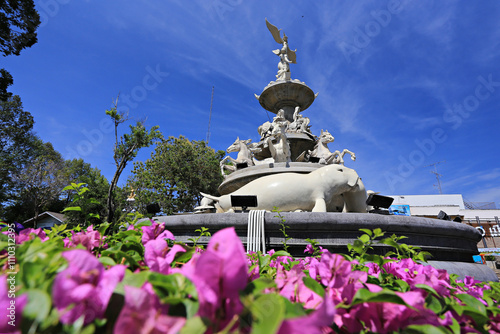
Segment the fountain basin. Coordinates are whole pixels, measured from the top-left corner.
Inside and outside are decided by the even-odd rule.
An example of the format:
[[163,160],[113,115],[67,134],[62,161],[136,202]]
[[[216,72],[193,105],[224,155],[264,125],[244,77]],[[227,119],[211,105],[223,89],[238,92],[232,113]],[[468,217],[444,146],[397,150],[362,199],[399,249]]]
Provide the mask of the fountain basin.
[[[318,240],[319,245],[335,253],[348,253],[347,244],[351,243],[362,234],[359,229],[372,229],[379,228],[386,232],[385,237],[394,234],[401,236],[407,236],[400,242],[419,247],[423,250],[430,252],[433,256],[429,264],[437,268],[446,269],[451,273],[457,273],[462,279],[467,275],[482,281],[498,281],[496,274],[485,265],[473,263],[472,256],[478,254],[477,243],[481,238],[480,232],[470,226],[459,223],[428,218],[360,213],[305,212],[282,212],[282,216],[286,221],[286,231],[291,239],[287,243],[289,252],[294,256],[303,256],[307,238]],[[207,227],[212,234],[224,228],[233,226],[242,242],[246,244],[248,213],[227,213],[223,214],[196,214],[155,217],[154,221],[165,222],[167,229],[173,233],[178,241],[188,242],[189,238],[199,236],[194,231],[202,226]],[[283,249],[284,238],[280,228],[281,219],[273,212],[265,212],[265,231],[266,249]],[[383,254],[394,249],[384,245],[373,245],[374,253]],[[208,243],[209,238],[201,238],[199,244]]]
[[[281,109],[287,109],[287,107],[294,108],[299,105],[301,111],[306,110],[313,102],[315,98],[315,94],[306,84],[301,82],[298,80],[290,80],[288,81],[279,81],[271,82],[263,91],[259,97],[259,102],[263,108],[276,114]],[[287,115],[287,119],[292,120],[290,116]],[[293,110],[291,112],[293,115]]]

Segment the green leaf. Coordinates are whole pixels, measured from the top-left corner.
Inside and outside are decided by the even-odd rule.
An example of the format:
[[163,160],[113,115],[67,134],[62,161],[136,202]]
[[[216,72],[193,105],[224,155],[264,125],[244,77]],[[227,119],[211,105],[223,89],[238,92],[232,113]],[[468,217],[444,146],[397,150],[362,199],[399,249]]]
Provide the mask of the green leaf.
[[361,235],[358,239],[365,244],[368,244],[370,241],[370,236],[366,234],[362,234],[364,235]]
[[315,280],[308,276],[307,276],[302,279],[306,287],[307,287],[312,291],[319,295],[319,296],[324,297],[325,293],[325,290],[323,286]]
[[272,279],[264,277],[260,277],[260,278],[254,280],[248,283],[244,290],[242,292],[243,295],[247,295],[252,294],[254,295],[259,293],[263,291],[264,289],[269,288],[275,287],[276,285],[275,281]]
[[394,247],[394,248],[398,249],[399,248],[399,244],[391,238],[389,237],[384,239],[380,241],[379,242],[379,243]]
[[77,206],[73,207],[66,207],[66,208],[62,210],[62,212],[71,211],[82,211],[81,207]]
[[285,298],[283,300],[285,304],[285,319],[301,317],[301,316],[305,316],[307,315],[304,309],[300,303],[294,303],[289,300]]
[[161,302],[170,305],[169,314],[178,316],[193,317],[197,312],[199,307],[197,290],[193,283],[183,275],[177,273],[175,274],[165,275],[154,272],[150,274],[149,281],[152,285]]
[[450,331],[443,327],[438,327],[426,324],[424,325],[411,325],[405,328],[402,333],[409,334],[446,334],[451,333]]
[[22,264],[22,278],[23,282],[27,288],[37,288],[44,279],[44,275],[43,275],[45,267],[43,264],[39,264],[31,262],[26,262]]
[[468,309],[471,309],[480,314],[485,315],[486,313],[486,308],[484,304],[474,297],[468,294],[457,294],[456,297],[460,300],[466,305]]
[[368,235],[371,236],[373,235],[372,231],[369,229],[359,229],[359,231],[363,232]]
[[443,310],[443,306],[441,303],[439,298],[433,295],[428,295],[426,299],[426,307],[431,310],[437,314],[438,314]]
[[280,251],[276,251],[271,257],[271,260],[273,260],[277,258],[279,256],[287,256],[291,257],[291,256],[288,252],[281,250]]
[[422,289],[435,295],[435,296],[439,296],[439,295],[436,290],[428,285],[424,284],[415,284],[415,287]]
[[285,304],[282,296],[275,294],[265,294],[258,297],[250,307],[253,320],[252,325],[252,333],[257,334],[263,334],[276,333],[284,319],[285,313]]
[[355,305],[366,302],[387,302],[402,305],[408,306],[400,296],[399,296],[393,291],[386,289],[381,290],[383,291],[377,292],[372,292],[367,289],[363,288],[356,292],[351,305]]
[[175,266],[177,262],[178,263],[185,263],[189,261],[192,257],[196,250],[195,248],[190,248],[185,252],[181,252],[177,253],[175,257],[173,263],[172,261],[172,266]]
[[101,256],[98,261],[104,265],[108,266],[112,266],[116,265],[116,263],[112,258],[105,256]]
[[203,334],[206,332],[207,328],[201,317],[200,318],[199,316],[188,319],[183,327],[180,332],[182,334]]
[[399,279],[397,280],[395,280],[394,283],[398,285],[400,287],[400,291],[405,292],[409,291],[410,287],[409,285],[406,281]]
[[151,273],[150,271],[141,271],[137,273],[132,273],[128,268],[125,273],[124,279],[119,283],[118,284],[116,289],[115,292],[123,295],[125,294],[124,287],[125,286],[130,286],[140,288],[146,282],[148,278]]
[[36,289],[29,289],[25,292],[28,296],[28,302],[25,307],[23,311],[23,316],[32,319],[36,320],[40,322],[45,319],[48,315],[51,309],[51,298],[47,292],[42,290]]

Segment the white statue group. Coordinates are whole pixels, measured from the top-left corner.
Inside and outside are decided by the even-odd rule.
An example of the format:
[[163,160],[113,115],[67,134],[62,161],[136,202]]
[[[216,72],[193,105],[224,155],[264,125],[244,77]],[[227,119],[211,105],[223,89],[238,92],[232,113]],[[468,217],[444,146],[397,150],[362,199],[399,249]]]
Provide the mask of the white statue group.
[[[231,195],[253,195],[257,197],[257,210],[272,210],[276,207],[283,211],[344,212],[367,212],[366,202],[367,192],[356,171],[344,166],[344,154],[349,153],[353,162],[356,158],[355,154],[347,149],[331,152],[327,144],[334,142],[334,137],[327,131],[322,130],[318,138],[310,132],[309,118],[302,116],[300,107],[296,105],[291,122],[287,120],[283,109],[278,111],[272,122],[266,122],[257,129],[261,140],[257,143],[252,143],[251,139],[243,140],[238,139],[227,149],[227,153],[237,152],[237,157],[226,156],[220,163],[221,174],[226,177],[240,168],[272,163],[292,163],[291,147],[287,137],[306,134],[307,140],[316,140],[313,150],[303,151],[295,160],[296,162],[315,163],[319,167],[308,173],[280,172],[259,177],[245,184],[233,192],[219,197],[205,194],[200,208],[216,208],[218,212],[234,212],[231,202]],[[278,67],[277,81],[285,81],[285,85],[290,79],[290,63],[296,63],[296,53],[288,48],[288,38],[284,33],[282,38],[279,30],[266,20],[267,26],[277,44],[282,44],[282,48],[272,51],[281,58]]]
[[[261,142],[256,144],[251,143],[251,139],[241,140],[238,137],[232,145],[227,148],[227,153],[238,152],[236,159],[228,155],[220,163],[221,172],[224,177],[227,177],[227,172],[231,173],[234,172],[239,164],[245,164],[245,167],[278,162],[291,162],[290,153],[290,147],[286,136],[287,128],[286,124],[291,123],[286,121],[279,113],[274,119],[273,123],[266,122],[265,124],[259,127],[259,133],[261,136]],[[336,164],[344,165],[344,161],[343,157],[347,153],[351,154],[351,158],[354,162],[357,158],[352,151],[345,149],[342,151],[337,150],[332,153],[328,147],[328,143],[334,142],[334,137],[327,131],[321,130],[321,135],[317,140],[313,150],[304,151],[296,160],[298,162],[307,162],[316,159],[318,163],[325,165]],[[257,160],[254,156],[254,152],[260,152],[263,147],[268,147],[272,157],[262,160]],[[276,119],[280,119],[275,123],[279,126],[274,126]],[[266,123],[270,123],[269,127]]]

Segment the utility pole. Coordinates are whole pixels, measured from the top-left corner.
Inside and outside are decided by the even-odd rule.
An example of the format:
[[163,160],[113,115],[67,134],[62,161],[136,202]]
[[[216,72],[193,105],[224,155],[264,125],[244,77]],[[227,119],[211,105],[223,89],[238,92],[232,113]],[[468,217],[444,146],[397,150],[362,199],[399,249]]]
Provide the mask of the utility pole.
[[212,86],[212,92],[211,96],[210,111],[209,116],[208,129],[206,139],[207,146],[208,145],[210,138],[210,132],[211,120],[212,112],[213,102],[214,90],[214,86]]
[[437,185],[433,185],[438,187],[439,194],[442,194],[442,189],[440,180],[440,176],[442,176],[442,174],[440,174],[437,172],[437,168],[436,166],[441,163],[443,163],[446,161],[442,161],[438,162],[424,166],[425,167],[429,167],[434,166],[434,170],[430,172],[433,174],[435,174],[437,181]]

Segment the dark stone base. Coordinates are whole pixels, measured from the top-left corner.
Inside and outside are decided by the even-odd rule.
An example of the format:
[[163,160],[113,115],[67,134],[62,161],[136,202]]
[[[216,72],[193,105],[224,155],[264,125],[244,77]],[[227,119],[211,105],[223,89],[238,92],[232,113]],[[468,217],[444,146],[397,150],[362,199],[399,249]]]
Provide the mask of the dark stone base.
[[[372,229],[379,228],[389,236],[393,234],[400,236],[407,236],[401,242],[413,246],[417,246],[433,255],[431,265],[435,266],[440,265],[454,273],[462,275],[476,276],[476,279],[498,281],[493,271],[485,265],[475,265],[471,256],[478,254],[477,242],[481,240],[481,234],[474,228],[464,224],[448,221],[427,218],[359,213],[324,213],[302,212],[284,212],[280,215],[285,219],[286,231],[291,239],[287,241],[288,251],[294,256],[304,256],[304,250],[308,242],[304,241],[308,238],[317,240],[319,245],[332,252],[341,253],[347,253],[347,244],[351,243],[362,234],[358,229]],[[188,238],[199,235],[194,231],[202,226],[207,227],[212,234],[223,228],[234,226],[237,234],[245,245],[246,244],[248,213],[225,213],[223,214],[196,214],[155,217],[155,221],[166,222],[166,228],[172,232],[179,241],[188,242]],[[284,237],[281,231],[281,219],[273,212],[266,212],[265,217],[265,231],[266,249],[273,249],[277,250],[283,248]],[[388,246],[374,245],[374,253],[383,254],[393,249]],[[207,243],[210,238],[201,238],[200,243]]]

